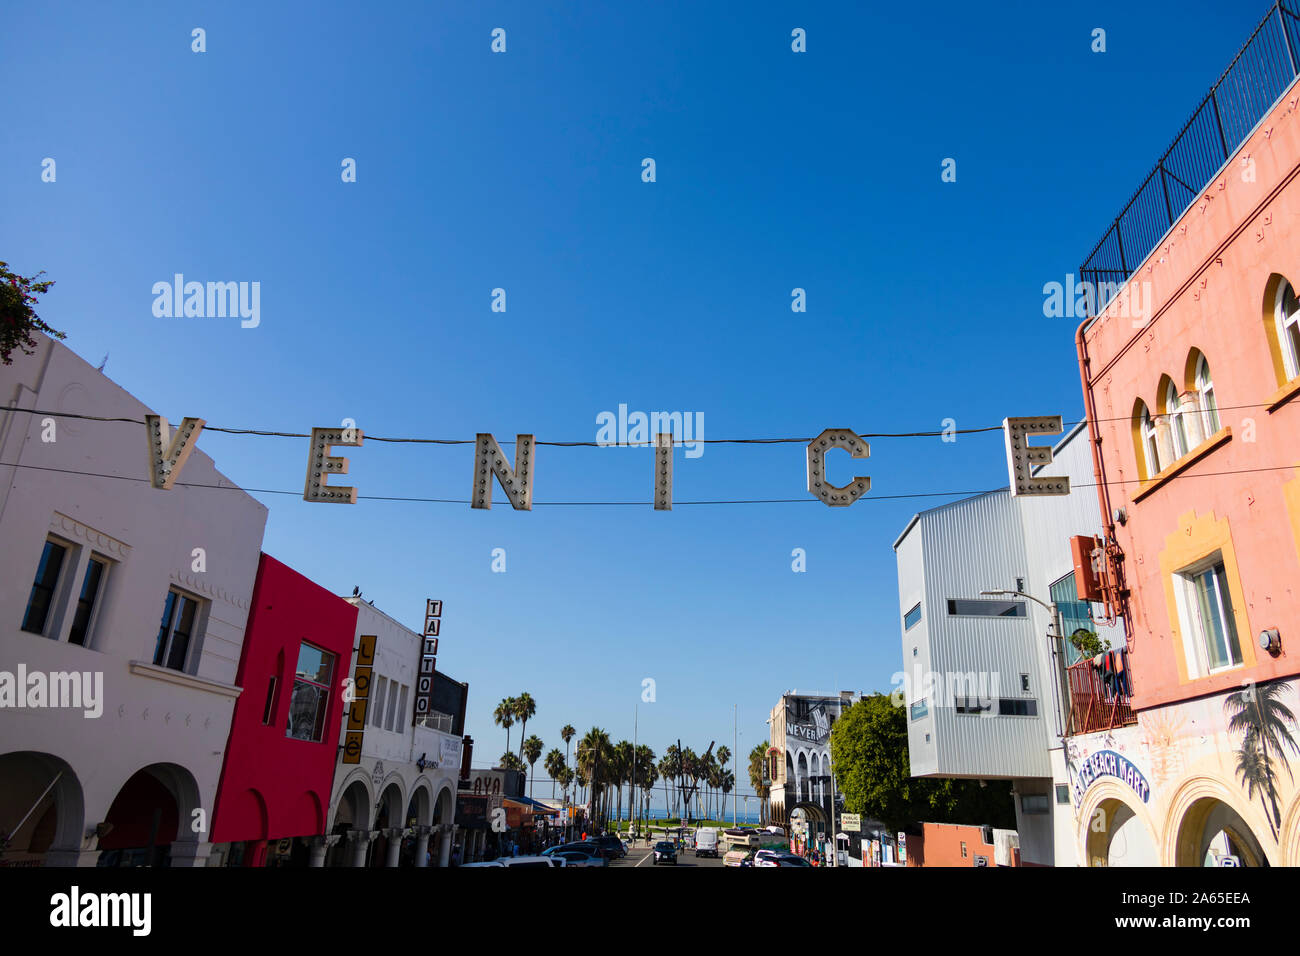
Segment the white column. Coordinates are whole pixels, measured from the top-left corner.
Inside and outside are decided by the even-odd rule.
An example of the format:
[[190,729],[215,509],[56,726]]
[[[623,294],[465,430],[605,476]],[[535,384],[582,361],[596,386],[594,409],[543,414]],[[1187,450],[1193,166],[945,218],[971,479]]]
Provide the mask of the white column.
[[427,867],[428,863],[427,855],[429,851],[429,843],[431,828],[424,826],[416,828],[415,857],[415,866],[421,868]]
[[170,847],[170,866],[175,867],[205,867],[213,845],[209,842],[173,842]]

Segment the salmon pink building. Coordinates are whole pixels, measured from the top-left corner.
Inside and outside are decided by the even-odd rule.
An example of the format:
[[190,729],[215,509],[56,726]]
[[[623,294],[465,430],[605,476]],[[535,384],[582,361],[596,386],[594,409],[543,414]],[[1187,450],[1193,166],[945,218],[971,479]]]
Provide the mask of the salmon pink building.
[[1079,549],[1080,598],[1097,601],[1126,627],[1125,672],[1104,674],[1087,661],[1071,675],[1072,732],[1068,744],[1079,858],[1093,865],[1300,865],[1300,454],[1300,87],[1295,83],[1300,21],[1291,2],[1277,4],[1083,266],[1083,279],[1115,294],[1078,330],[1077,341],[1105,537]]
[[343,712],[343,682],[348,675],[358,608],[268,555],[261,555],[236,681],[242,692],[236,701],[214,812],[212,841],[219,846],[212,859],[228,865],[324,865],[326,828]]

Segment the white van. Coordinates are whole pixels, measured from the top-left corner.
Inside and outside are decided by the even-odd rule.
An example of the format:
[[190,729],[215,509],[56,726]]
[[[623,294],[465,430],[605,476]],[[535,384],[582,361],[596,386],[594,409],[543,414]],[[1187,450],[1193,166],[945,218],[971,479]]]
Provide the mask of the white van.
[[718,858],[718,831],[714,828],[699,828],[695,834],[695,857],[709,857]]

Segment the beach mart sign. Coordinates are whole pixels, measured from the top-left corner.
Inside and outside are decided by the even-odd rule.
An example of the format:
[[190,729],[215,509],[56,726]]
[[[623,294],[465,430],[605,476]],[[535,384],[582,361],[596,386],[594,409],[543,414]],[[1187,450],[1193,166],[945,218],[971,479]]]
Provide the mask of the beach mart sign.
[[[537,445],[533,434],[517,435],[515,462],[510,462],[492,433],[477,434],[472,475],[471,508],[491,509],[494,484],[499,484],[515,510],[532,510]],[[1004,418],[1003,428],[1012,496],[1067,495],[1070,481],[1064,477],[1033,477],[1033,469],[1052,462],[1052,450],[1048,446],[1028,444],[1029,437],[1061,434],[1062,416]],[[825,456],[836,448],[856,459],[870,458],[870,447],[855,431],[844,428],[829,428],[806,445],[808,493],[831,507],[848,507],[871,489],[871,477],[858,476],[842,486],[830,483]],[[312,427],[303,499],[310,502],[355,504],[358,493],[357,487],[328,484],[329,476],[348,474],[348,459],[330,454],[337,447],[362,447],[364,438],[357,428]],[[164,417],[149,414],[146,418],[150,479],[153,487],[169,491],[174,486],[206,422],[187,416],[173,434]],[[653,509],[672,510],[673,434],[659,432],[654,444]]]

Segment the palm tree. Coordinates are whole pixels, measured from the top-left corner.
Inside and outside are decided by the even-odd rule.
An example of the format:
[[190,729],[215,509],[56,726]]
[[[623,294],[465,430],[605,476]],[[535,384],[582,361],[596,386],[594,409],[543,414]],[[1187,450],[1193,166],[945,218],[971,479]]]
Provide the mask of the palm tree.
[[721,817],[725,819],[726,807],[726,796],[732,792],[735,786],[735,776],[733,771],[728,770],[722,773],[719,787],[723,797]]
[[521,722],[521,745],[520,754],[523,755],[522,746],[522,741],[525,734],[527,721],[536,714],[536,702],[529,692],[524,692],[518,698],[513,698],[514,704],[514,717]]
[[623,802],[622,797],[624,784],[630,784],[634,757],[634,748],[631,742],[623,740],[611,748],[611,759],[610,763],[611,781],[617,788],[618,796],[617,801],[618,822],[622,821]]
[[751,784],[760,801],[759,806],[760,822],[765,824],[767,820],[766,804],[770,789],[767,755],[769,743],[765,740],[753,748],[749,755],[749,772]]
[[556,748],[552,748],[546,755],[544,761],[544,768],[552,780],[553,786],[552,798],[555,796],[555,784],[562,781],[563,771],[566,767],[565,755]]
[[717,748],[716,755],[717,763],[720,771],[726,771],[727,765],[731,758],[731,753],[729,748],[725,744]]
[[569,756],[569,744],[573,737],[576,736],[576,730],[571,724],[567,724],[561,729],[560,733],[562,740],[566,743],[565,761],[567,767]]
[[1290,779],[1294,780],[1286,755],[1287,751],[1300,754],[1300,749],[1288,726],[1296,723],[1295,715],[1279,698],[1287,688],[1283,681],[1273,681],[1266,684],[1248,686],[1227,696],[1224,701],[1225,713],[1229,715],[1228,730],[1243,732],[1242,747],[1237,752],[1237,773],[1247,788],[1249,800],[1258,792],[1275,839],[1282,821],[1276,787],[1275,755]]
[[648,809],[647,802],[657,777],[655,766],[655,755],[652,749],[646,745],[636,745],[636,778],[633,782],[633,790],[640,789],[642,793],[640,802],[642,811],[634,814],[636,819],[644,818]]
[[589,782],[590,792],[589,802],[592,807],[592,821],[598,824],[602,818],[604,784],[608,776],[610,741],[608,733],[601,728],[592,727],[580,742],[577,752],[577,764],[584,772]]
[[507,751],[502,756],[499,764],[500,768],[510,770],[524,770],[525,766],[522,760],[513,752]]
[[507,751],[509,751],[510,730],[515,718],[515,698],[503,698],[494,711],[494,722],[507,730]]
[[533,789],[533,781],[535,777],[535,764],[541,755],[544,745],[542,740],[534,734],[525,739],[521,746],[522,757],[527,761],[530,771],[529,796],[531,800]]

